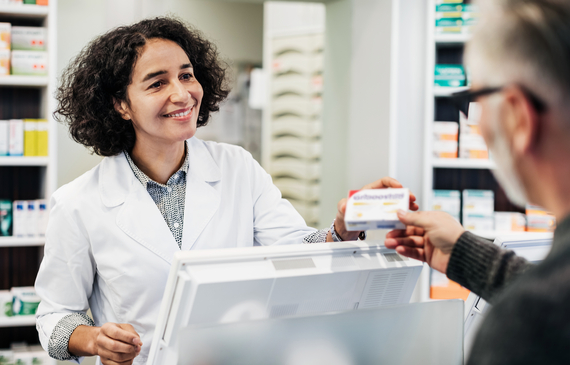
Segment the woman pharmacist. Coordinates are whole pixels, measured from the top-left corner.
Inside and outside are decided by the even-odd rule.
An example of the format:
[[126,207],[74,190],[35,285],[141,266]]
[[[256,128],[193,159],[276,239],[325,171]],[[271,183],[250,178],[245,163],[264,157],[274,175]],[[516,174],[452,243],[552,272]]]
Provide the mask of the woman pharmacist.
[[[67,69],[57,95],[59,106],[56,116],[69,124],[71,137],[105,158],[98,166],[56,191],[53,196],[44,257],[36,282],[36,289],[42,300],[37,315],[37,326],[41,343],[53,358],[64,360],[78,360],[82,356],[98,355],[104,364],[145,364],[173,254],[178,251],[261,245],[305,243],[356,239],[359,232],[347,232],[344,226],[342,201],[332,229],[319,231],[309,227],[273,184],[270,177],[245,150],[235,146],[202,141],[194,137],[197,127],[205,125],[228,93],[224,65],[219,61],[216,49],[196,31],[173,19],[157,18],[113,30],[90,43]],[[401,187],[396,180],[385,178],[372,184],[368,188]],[[417,209],[414,198],[410,199],[410,208]],[[94,321],[85,314],[90,307]]]

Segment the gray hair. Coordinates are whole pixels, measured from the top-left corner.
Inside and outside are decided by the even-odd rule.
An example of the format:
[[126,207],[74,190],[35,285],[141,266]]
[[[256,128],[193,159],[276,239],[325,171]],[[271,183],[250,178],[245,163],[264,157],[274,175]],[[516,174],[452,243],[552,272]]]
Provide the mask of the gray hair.
[[476,30],[473,39],[467,47],[466,56],[468,64],[476,78],[489,84],[488,86],[499,86],[509,83],[519,83],[534,91],[549,103],[568,104],[570,93],[570,0],[478,0],[481,13],[481,21]]

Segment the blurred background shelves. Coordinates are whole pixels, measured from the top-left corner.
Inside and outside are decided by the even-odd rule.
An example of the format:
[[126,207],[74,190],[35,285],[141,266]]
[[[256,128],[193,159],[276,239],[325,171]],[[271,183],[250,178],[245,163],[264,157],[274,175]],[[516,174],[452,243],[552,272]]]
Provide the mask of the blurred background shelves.
[[35,315],[27,315],[25,316],[2,317],[0,317],[0,327],[14,327],[31,326],[36,326]]
[[41,19],[47,17],[49,10],[48,6],[39,5],[23,4],[0,4],[0,15],[3,19],[20,18],[34,18]]
[[469,89],[469,87],[442,87],[434,86],[433,91],[434,98],[435,97],[448,97],[457,92],[459,92],[464,91]]
[[433,158],[432,161],[432,166],[435,168],[445,168],[468,169],[495,169],[495,163],[488,159],[482,159],[450,158]]
[[5,76],[0,76],[0,86],[28,87],[43,87],[47,86],[49,82],[49,78],[44,76],[30,76],[10,75]]
[[43,246],[45,243],[45,237],[13,237],[9,236],[7,237],[0,237],[0,247],[15,247],[36,246]]
[[50,162],[50,157],[29,157],[9,156],[6,157],[0,157],[0,166],[47,166]]
[[465,43],[471,39],[471,34],[436,34],[434,37],[435,42],[438,44],[460,44]]

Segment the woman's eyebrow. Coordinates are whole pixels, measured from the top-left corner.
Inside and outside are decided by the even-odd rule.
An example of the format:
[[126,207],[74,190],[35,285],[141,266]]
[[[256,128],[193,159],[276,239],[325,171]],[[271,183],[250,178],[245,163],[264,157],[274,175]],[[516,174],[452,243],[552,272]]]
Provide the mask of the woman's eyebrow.
[[[168,73],[167,72],[166,70],[161,70],[159,71],[153,72],[146,75],[142,81],[143,82],[144,82],[157,76],[164,74]],[[192,64],[188,63],[186,64],[181,65],[180,69],[193,68]]]
[[168,73],[167,72],[166,70],[161,70],[159,71],[153,72],[146,75],[142,81],[143,82],[144,82],[157,76],[164,74]]

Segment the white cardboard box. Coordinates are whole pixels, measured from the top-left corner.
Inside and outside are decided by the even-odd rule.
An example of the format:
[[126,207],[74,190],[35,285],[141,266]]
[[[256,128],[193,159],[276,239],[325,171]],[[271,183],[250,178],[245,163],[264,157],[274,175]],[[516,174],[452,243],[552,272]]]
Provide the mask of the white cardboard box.
[[352,191],[348,200],[345,215],[345,223],[348,231],[361,231],[375,229],[404,229],[405,225],[398,220],[397,213],[398,210],[402,210],[407,211],[409,207],[409,189],[372,189],[368,190]]

